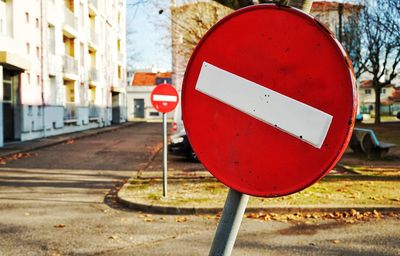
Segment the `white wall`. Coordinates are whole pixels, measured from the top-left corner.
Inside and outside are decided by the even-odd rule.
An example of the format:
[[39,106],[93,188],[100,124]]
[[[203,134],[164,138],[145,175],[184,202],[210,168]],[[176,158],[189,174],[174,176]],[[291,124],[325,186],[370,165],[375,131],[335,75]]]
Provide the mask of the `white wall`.
[[[161,119],[162,117],[162,112],[161,114],[160,112],[158,116],[151,115],[152,112],[158,112],[152,105],[150,97],[151,93],[154,89],[157,86],[131,86],[126,90],[128,90],[127,95],[127,110],[128,120],[133,120],[138,117],[134,116],[135,105],[134,107],[134,99],[144,99],[144,112],[145,116],[144,119],[148,120]],[[173,111],[168,113],[167,114],[167,118],[172,118],[173,116]]]

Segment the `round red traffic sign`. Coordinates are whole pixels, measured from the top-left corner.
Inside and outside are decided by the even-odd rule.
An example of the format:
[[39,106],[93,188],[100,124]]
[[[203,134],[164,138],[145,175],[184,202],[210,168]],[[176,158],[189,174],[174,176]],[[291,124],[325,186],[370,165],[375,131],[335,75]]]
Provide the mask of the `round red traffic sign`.
[[242,193],[266,197],[280,196],[296,192],[309,186],[324,176],[336,163],[343,153],[349,141],[354,123],[356,104],[355,81],[351,63],[342,47],[325,27],[312,17],[296,9],[269,4],[253,6],[236,11],[219,22],[202,38],[192,55],[185,74],[182,95],[182,116],[189,140],[199,159],[213,175],[226,185]]
[[154,108],[158,111],[163,113],[167,113],[173,110],[174,110],[178,103],[179,97],[177,91],[172,85],[168,84],[161,84],[157,86],[156,86],[152,92],[151,95],[151,102]]

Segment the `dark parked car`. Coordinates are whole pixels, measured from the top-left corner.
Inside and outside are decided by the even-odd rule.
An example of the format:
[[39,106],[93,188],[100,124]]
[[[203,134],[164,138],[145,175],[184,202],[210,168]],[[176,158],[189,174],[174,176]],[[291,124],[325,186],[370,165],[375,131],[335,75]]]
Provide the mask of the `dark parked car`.
[[168,150],[171,154],[185,156],[192,161],[198,161],[198,159],[196,155],[191,146],[186,134],[186,132],[184,129],[179,132],[171,136],[170,137],[170,142],[168,146]]

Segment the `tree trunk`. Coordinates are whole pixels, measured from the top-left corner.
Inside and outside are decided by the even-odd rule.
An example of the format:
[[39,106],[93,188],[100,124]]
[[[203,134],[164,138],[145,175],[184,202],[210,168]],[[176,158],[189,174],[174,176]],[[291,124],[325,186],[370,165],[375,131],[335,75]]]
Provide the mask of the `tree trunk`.
[[311,13],[310,12],[312,6],[313,0],[288,0],[288,5],[294,7],[298,8],[307,13]]
[[342,3],[338,3],[338,32],[338,36],[339,42],[343,43],[343,14],[344,4]]
[[375,95],[375,124],[380,124],[381,122],[381,103],[380,99],[382,88],[378,85],[374,85]]

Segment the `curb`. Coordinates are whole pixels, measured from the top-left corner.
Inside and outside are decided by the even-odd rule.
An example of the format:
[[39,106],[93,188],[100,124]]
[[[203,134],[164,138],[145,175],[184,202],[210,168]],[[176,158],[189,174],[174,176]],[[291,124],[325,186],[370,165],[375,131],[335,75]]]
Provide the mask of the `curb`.
[[[34,141],[36,140],[28,141],[23,141],[28,143],[31,142],[32,144],[39,143],[35,146],[36,145],[29,146],[14,150],[6,152],[0,153],[1,158],[7,157],[19,153],[24,153],[39,149],[45,148],[64,143],[70,140],[76,140],[97,135],[104,133],[113,131],[133,126],[137,124],[144,123],[142,122],[125,122],[125,123],[118,125],[93,129],[85,130],[68,134],[61,134],[55,136],[66,136],[66,137],[58,139],[54,137],[54,141],[40,143],[40,141]],[[45,138],[41,138],[37,140],[43,139],[47,139]],[[51,136],[47,138],[52,138]]]
[[[387,213],[390,212],[400,212],[400,206],[382,205],[357,205],[351,206],[331,205],[317,206],[313,205],[283,206],[274,205],[276,206],[264,207],[247,207],[246,213],[254,213],[262,211],[280,214],[287,214],[300,212],[304,213],[327,212],[332,212],[336,211],[341,212],[349,211],[353,209],[360,212],[371,212],[375,210],[379,212]],[[116,201],[122,205],[130,209],[149,213],[160,214],[183,215],[210,214],[216,214],[222,212],[223,208],[221,207],[180,207],[159,205],[155,205],[139,203],[126,199],[120,195],[120,191],[128,185],[124,184],[117,194]]]
[[[334,206],[321,207],[319,206],[301,206],[285,207],[275,206],[266,208],[250,207],[246,208],[246,213],[269,212],[279,214],[288,214],[300,212],[304,213],[327,212],[335,212],[333,211],[343,212],[353,210],[363,213],[364,212],[371,212],[375,210],[379,212],[387,213],[390,212],[400,212],[400,207],[386,206],[365,206],[367,207],[360,206],[356,207]],[[124,199],[117,195],[117,202],[132,210],[145,212],[150,213],[159,214],[182,215],[212,214],[222,213],[223,208],[200,208],[176,207],[156,205],[150,205],[142,204],[130,201]]]

